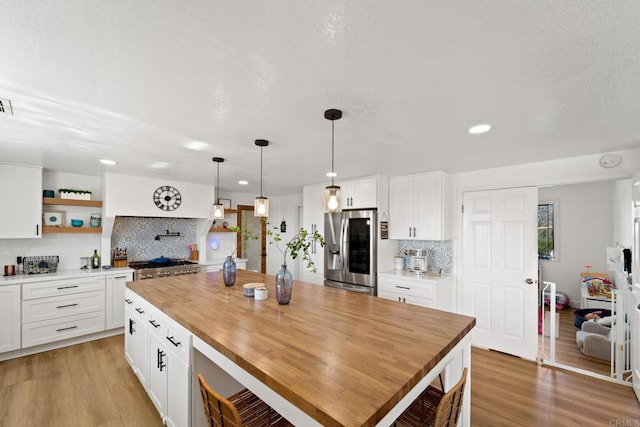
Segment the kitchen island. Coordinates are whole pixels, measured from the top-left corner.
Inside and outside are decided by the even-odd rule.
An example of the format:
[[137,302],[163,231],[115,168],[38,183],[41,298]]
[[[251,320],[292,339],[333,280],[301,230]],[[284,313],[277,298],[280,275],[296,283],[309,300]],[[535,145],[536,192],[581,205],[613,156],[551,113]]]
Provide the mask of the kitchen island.
[[[389,425],[416,396],[444,370],[447,385],[457,381],[463,366],[470,366],[470,332],[475,324],[474,318],[427,308],[408,305],[366,295],[294,281],[293,297],[289,305],[278,305],[275,299],[274,276],[239,270],[235,286],[224,287],[221,271],[127,283],[132,291],[173,319],[193,335],[193,349],[214,362],[224,371],[262,398],[296,425]],[[243,295],[242,285],[251,282],[264,282],[268,289],[268,300],[258,301]],[[470,385],[466,390],[463,425],[469,423]]]

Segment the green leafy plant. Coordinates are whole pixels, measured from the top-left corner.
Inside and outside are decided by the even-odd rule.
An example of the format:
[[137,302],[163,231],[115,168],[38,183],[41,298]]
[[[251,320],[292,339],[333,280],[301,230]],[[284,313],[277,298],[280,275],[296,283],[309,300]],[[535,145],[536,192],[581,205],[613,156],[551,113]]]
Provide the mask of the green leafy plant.
[[88,194],[92,194],[92,192],[87,190],[66,189],[65,189],[61,189],[57,190],[61,193],[63,192],[68,193],[73,193]]
[[238,239],[236,246],[233,252],[228,257],[233,257],[237,252],[241,246],[244,251],[246,251],[248,241],[252,240],[256,240],[260,237],[258,235],[254,234],[252,230],[246,229],[242,230],[239,226],[232,226],[228,229],[234,232],[241,234],[241,239]]
[[283,265],[286,265],[287,254],[290,254],[292,259],[296,259],[298,256],[302,256],[306,268],[313,272],[317,271],[316,267],[309,253],[311,247],[314,242],[318,242],[322,248],[325,243],[323,236],[316,231],[312,233],[301,227],[295,235],[284,245],[284,249],[280,246],[282,241],[282,237],[279,231],[279,227],[271,224],[267,221],[266,233],[270,240],[269,245],[273,244],[283,256]]

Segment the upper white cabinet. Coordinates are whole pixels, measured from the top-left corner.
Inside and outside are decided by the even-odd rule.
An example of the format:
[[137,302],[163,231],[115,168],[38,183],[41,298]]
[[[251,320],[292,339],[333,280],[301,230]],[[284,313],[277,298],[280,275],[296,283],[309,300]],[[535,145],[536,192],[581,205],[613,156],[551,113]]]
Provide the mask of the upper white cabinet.
[[12,239],[17,238],[41,238],[42,200],[42,167],[36,167],[0,164],[0,191],[7,202],[5,208],[0,210],[0,238]]
[[378,187],[376,177],[371,177],[350,181],[340,182],[337,184],[341,187],[342,203],[342,209],[355,209],[374,208],[378,207]]
[[389,228],[389,238],[396,239],[443,240],[451,239],[450,234],[451,223],[450,218],[451,212],[450,208],[449,175],[441,171],[424,174],[396,177],[390,179],[389,188],[390,211]]

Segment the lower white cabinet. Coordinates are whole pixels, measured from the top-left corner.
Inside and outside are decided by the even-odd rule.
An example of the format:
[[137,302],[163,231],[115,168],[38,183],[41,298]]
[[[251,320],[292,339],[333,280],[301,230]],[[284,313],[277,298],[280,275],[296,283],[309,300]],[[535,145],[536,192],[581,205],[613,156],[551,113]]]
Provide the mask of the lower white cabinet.
[[133,281],[133,273],[129,272],[127,273],[112,275],[108,275],[106,278],[106,286],[105,290],[106,294],[105,321],[105,329],[107,330],[124,327],[125,322],[124,304],[122,304],[125,294],[126,281]]
[[448,311],[455,311],[455,293],[452,276],[431,279],[427,277],[410,277],[408,272],[406,278],[403,271],[396,274],[378,274],[378,297],[392,300],[400,302]]
[[90,276],[82,278],[23,283],[22,288],[22,348],[25,348],[104,331],[105,327],[105,276]]
[[[190,426],[191,354],[191,333],[153,306],[126,288],[125,307],[126,314],[133,317],[133,333],[127,328],[125,339],[125,355],[160,414],[165,425],[175,427]],[[144,327],[137,327],[143,318],[145,323]],[[146,369],[146,375],[138,374]],[[139,333],[144,328],[146,333]]]
[[21,285],[17,285],[0,286],[0,353],[16,350],[21,347],[21,306],[20,295]]

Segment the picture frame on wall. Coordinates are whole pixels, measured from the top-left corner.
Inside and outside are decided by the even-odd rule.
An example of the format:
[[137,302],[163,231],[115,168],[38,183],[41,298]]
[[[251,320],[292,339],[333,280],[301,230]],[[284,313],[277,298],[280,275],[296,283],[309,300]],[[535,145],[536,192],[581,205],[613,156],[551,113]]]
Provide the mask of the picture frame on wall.
[[223,205],[224,209],[231,209],[231,199],[220,198],[218,199],[219,203]]

